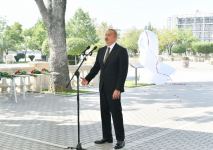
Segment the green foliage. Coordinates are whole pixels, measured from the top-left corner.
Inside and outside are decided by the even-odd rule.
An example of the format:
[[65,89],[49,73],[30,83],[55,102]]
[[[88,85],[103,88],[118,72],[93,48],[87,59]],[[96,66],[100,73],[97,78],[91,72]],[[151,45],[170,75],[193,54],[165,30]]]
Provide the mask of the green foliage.
[[172,48],[172,52],[175,53],[185,53],[186,55],[186,52],[191,50],[192,48],[192,42],[197,41],[197,38],[194,37],[191,31],[192,30],[178,30],[177,35],[176,43],[175,44]]
[[27,57],[29,57],[31,61],[33,61],[35,57],[34,55],[30,55]]
[[25,54],[23,53],[18,53],[17,55],[20,59],[25,58]]
[[3,34],[3,45],[2,43],[4,51],[11,50],[18,50],[22,49],[22,44],[24,40],[22,33],[23,29],[22,31],[22,25],[16,22],[17,23],[15,23],[11,26],[7,26]]
[[41,71],[37,69],[33,69],[31,72],[31,74],[42,74],[42,72]]
[[153,84],[139,83],[136,84],[138,85],[135,85],[135,81],[131,80],[126,80],[125,85],[125,87],[129,88],[133,88],[147,86],[151,86],[155,84]]
[[190,51],[192,46],[192,42],[199,40],[193,35],[191,30],[176,30],[178,29],[172,30],[165,29],[160,31],[159,30],[158,34],[160,46],[160,52],[167,51],[170,56],[173,53],[171,52],[178,53],[186,53],[186,51]]
[[68,55],[74,55],[72,56],[79,55],[80,55],[85,48],[87,47],[88,43],[85,39],[81,38],[68,38],[67,41],[67,45]]
[[165,29],[158,31],[159,44],[160,52],[167,51],[170,56],[172,53],[172,48],[176,42],[177,41],[177,37],[178,31],[176,30],[172,30]]
[[6,72],[0,72],[0,78],[4,78],[2,77],[7,78],[12,78],[13,76]]
[[44,40],[44,42],[42,44],[42,54],[48,56],[49,56],[50,51],[49,46],[48,39]]
[[74,38],[79,38],[83,39],[88,42],[88,45],[91,45],[97,43],[99,40],[97,35],[96,32],[95,26],[93,21],[90,17],[88,13],[83,11],[82,9],[78,9],[74,15],[72,19],[69,20],[66,27],[67,33],[67,37],[69,38],[76,37]]
[[187,49],[187,45],[183,44],[177,44],[172,47],[172,52],[175,53],[186,53]]
[[138,41],[140,34],[143,31],[140,29],[132,28],[134,29],[131,29],[125,32],[121,38],[120,41],[120,43],[130,51],[134,53],[137,53],[138,51]]
[[192,48],[195,52],[204,54],[208,54],[213,53],[213,42],[203,42],[199,41],[201,42],[195,42],[192,44]]
[[185,50],[181,50],[177,53],[181,53],[181,52],[183,53],[187,51],[192,51],[192,43],[196,41],[198,41],[198,40],[193,34],[191,30],[178,30],[177,40],[176,44],[181,45],[180,47],[181,47]]
[[[76,96],[77,92],[77,90],[76,89],[72,89],[72,90],[63,91],[59,92],[56,92],[57,95],[70,96]],[[90,94],[95,92],[83,90],[78,91],[81,93],[79,94],[89,94],[90,92]]]
[[106,22],[102,22],[101,24],[96,27],[96,31],[97,35],[100,40],[99,41],[96,45],[99,47],[103,47],[105,44],[105,35],[106,31],[110,28],[112,28],[112,26],[107,24]]
[[19,53],[15,56],[14,57],[17,63],[18,62],[20,61],[18,60],[25,58],[25,54],[23,53]]
[[31,28],[24,30],[23,34],[24,34],[25,49],[26,48],[33,50],[40,50],[41,52],[43,43],[47,38],[47,31],[44,24],[42,20],[38,20],[38,22]]
[[15,75],[26,75],[27,73],[27,71],[23,70],[17,70],[15,73]]

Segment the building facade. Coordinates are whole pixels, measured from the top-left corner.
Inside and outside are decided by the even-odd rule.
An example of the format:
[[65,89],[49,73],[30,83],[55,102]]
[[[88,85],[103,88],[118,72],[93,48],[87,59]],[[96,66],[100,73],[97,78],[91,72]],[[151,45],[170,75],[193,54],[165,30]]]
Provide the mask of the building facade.
[[174,28],[183,29],[188,29],[192,30],[193,34],[194,35],[198,38],[203,41],[213,41],[213,13],[211,14],[203,14],[198,11],[194,14],[182,15],[169,17],[167,21],[167,27],[170,29],[176,29]]

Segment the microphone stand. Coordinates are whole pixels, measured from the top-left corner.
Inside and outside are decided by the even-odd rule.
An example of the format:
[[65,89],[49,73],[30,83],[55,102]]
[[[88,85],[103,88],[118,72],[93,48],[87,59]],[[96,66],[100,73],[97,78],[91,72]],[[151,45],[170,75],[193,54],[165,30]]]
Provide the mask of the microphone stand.
[[80,99],[79,88],[80,74],[79,70],[84,62],[85,61],[87,60],[87,56],[91,56],[93,52],[97,47],[95,46],[88,54],[84,54],[84,56],[81,62],[75,72],[72,77],[68,83],[66,87],[67,88],[72,80],[73,80],[74,76],[78,77],[77,78],[77,120],[78,136],[78,143],[76,147],[68,147],[67,149],[85,150],[87,149],[83,149],[81,144],[80,141]]

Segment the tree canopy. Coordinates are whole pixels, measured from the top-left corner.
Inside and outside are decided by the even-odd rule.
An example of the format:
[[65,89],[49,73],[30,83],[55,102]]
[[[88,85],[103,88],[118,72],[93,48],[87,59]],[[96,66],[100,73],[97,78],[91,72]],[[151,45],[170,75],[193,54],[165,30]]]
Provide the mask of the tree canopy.
[[88,42],[89,45],[96,44],[99,40],[98,36],[97,36],[95,27],[94,22],[91,18],[90,19],[89,13],[85,12],[81,9],[78,9],[75,13],[73,17],[68,22],[66,27],[67,35],[68,38],[73,38],[73,37],[77,38],[81,38]]
[[40,51],[42,50],[42,46],[43,42],[47,39],[47,31],[44,24],[42,20],[38,20],[36,24],[32,27],[28,29],[24,30],[24,37],[26,48],[33,50],[40,50]]
[[7,26],[3,33],[2,37],[3,41],[3,45],[4,45],[3,49],[6,51],[11,50],[17,50],[22,49],[22,46],[24,39],[22,32],[23,32],[22,25],[20,23],[16,22],[13,25],[9,26]]
[[132,28],[132,29],[127,30],[122,36],[120,40],[120,43],[125,47],[131,52],[136,53],[138,52],[138,40],[140,35],[142,31],[141,29]]

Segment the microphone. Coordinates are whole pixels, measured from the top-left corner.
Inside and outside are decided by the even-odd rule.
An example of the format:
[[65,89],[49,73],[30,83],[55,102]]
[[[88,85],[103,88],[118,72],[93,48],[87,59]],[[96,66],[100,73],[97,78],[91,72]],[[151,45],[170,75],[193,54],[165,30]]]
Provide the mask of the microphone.
[[94,50],[97,49],[97,46],[93,47],[93,48],[89,53],[90,57],[91,56]]
[[89,45],[81,54],[81,55],[85,55],[87,50],[91,48],[90,47]]
[[97,47],[96,45],[93,49],[93,50],[97,49]]

